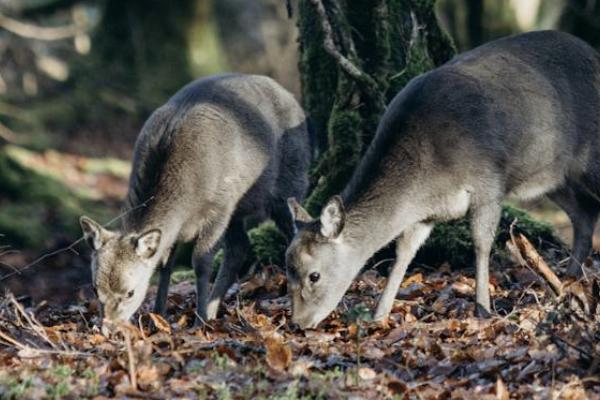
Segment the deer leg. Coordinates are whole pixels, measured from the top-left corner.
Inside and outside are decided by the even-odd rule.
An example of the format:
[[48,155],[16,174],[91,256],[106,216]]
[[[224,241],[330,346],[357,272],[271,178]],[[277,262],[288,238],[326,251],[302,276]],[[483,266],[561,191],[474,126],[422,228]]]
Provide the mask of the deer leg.
[[488,201],[483,204],[473,204],[471,211],[471,230],[475,249],[476,261],[476,300],[479,306],[489,313],[491,309],[489,287],[489,266],[490,254],[494,243],[495,235],[501,212],[501,206],[499,202]]
[[580,277],[582,273],[581,265],[590,254],[592,249],[592,239],[600,208],[598,201],[585,193],[570,186],[566,186],[548,195],[548,197],[566,212],[569,218],[573,227],[574,233],[572,252],[567,270],[567,275],[575,277]]
[[173,246],[170,252],[169,257],[165,265],[161,266],[159,272],[159,283],[155,303],[154,309],[154,313],[164,316],[166,312],[166,307],[171,274],[175,261],[176,246]]
[[386,286],[378,304],[374,319],[381,320],[387,318],[391,310],[399,287],[405,275],[407,268],[418,250],[429,236],[434,224],[418,223],[411,226],[403,232],[396,242],[396,260],[388,278]]
[[225,240],[224,247],[225,251],[223,263],[220,268],[213,286],[211,294],[208,301],[206,315],[209,320],[215,318],[222,300],[227,291],[237,278],[243,266],[246,257],[250,248],[250,242],[244,228],[243,220],[232,220],[225,234]]

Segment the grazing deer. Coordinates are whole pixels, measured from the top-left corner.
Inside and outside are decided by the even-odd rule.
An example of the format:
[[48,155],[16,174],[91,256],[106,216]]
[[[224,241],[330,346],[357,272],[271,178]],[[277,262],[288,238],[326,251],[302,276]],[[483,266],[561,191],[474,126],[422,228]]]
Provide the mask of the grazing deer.
[[357,274],[373,253],[395,239],[397,258],[375,313],[375,319],[384,319],[389,315],[399,286],[414,255],[428,237],[435,223],[469,215],[476,256],[476,300],[485,310],[490,311],[488,270],[490,253],[501,212],[501,201],[506,198],[529,199],[547,195],[568,214],[574,228],[573,252],[568,274],[579,275],[581,263],[590,253],[594,228],[600,207],[600,55],[584,42],[567,34],[551,31],[539,31],[497,40],[460,55],[445,65],[414,79],[393,99],[381,121],[374,139],[342,194],[331,199],[323,208],[319,219],[313,220],[293,198],[288,202],[299,229],[286,254],[288,282],[293,304],[293,320],[302,327],[314,327],[334,309]]
[[[198,80],[184,87],[165,104],[154,112],[145,124],[136,142],[126,206],[131,211],[125,215],[122,229],[117,232],[109,231],[87,217],[82,217],[80,222],[86,239],[93,250],[91,266],[94,285],[108,320],[128,320],[142,304],[155,268],[160,267],[160,279],[155,311],[164,314],[173,257],[177,243],[195,241],[192,262],[197,280],[197,314],[203,320],[215,318],[222,298],[240,272],[250,245],[244,223],[249,216],[254,221],[271,217],[282,232],[290,239],[293,235],[293,221],[285,200],[291,196],[304,196],[308,184],[307,169],[312,155],[304,112],[291,94],[268,77],[245,75],[222,75]],[[222,236],[224,240],[224,259],[209,297],[208,288],[212,267],[212,250]]]

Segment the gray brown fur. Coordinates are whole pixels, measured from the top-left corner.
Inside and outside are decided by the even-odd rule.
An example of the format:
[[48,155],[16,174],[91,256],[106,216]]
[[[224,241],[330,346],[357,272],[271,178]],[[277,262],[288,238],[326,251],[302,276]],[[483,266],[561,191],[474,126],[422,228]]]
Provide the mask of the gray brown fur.
[[[324,209],[330,211],[298,234],[287,253],[296,275],[292,281],[292,290],[297,299],[294,303],[294,319],[303,326],[313,326],[332,310],[364,263],[375,251],[397,238],[398,258],[378,306],[376,318],[384,318],[389,314],[397,289],[414,254],[425,240],[436,222],[470,215],[477,262],[477,302],[490,311],[488,284],[489,254],[500,215],[501,201],[508,197],[527,199],[547,195],[566,211],[573,223],[575,235],[569,274],[579,275],[581,263],[590,253],[592,236],[600,207],[600,55],[584,42],[568,34],[541,30],[494,41],[459,56],[445,65],[415,79],[393,99],[381,121],[375,138],[350,182],[337,201],[331,201]],[[318,255],[299,263],[306,248],[305,236],[314,234],[333,222],[323,218],[336,213],[344,227],[311,249]],[[311,285],[306,276],[317,270],[322,279]]]
[[[268,77],[231,74],[202,79],[185,86],[148,119],[136,143],[126,207],[134,210],[126,215],[122,229],[110,244],[104,245],[104,255],[101,261],[102,247],[96,251],[97,281],[107,293],[120,292],[119,302],[131,288],[125,270],[139,269],[139,280],[146,280],[147,270],[162,265],[156,311],[164,312],[171,266],[172,254],[177,243],[195,241],[193,264],[197,275],[198,315],[203,319],[215,317],[221,298],[236,278],[249,248],[244,222],[249,216],[255,221],[271,217],[286,236],[293,237],[293,223],[285,201],[290,196],[304,196],[308,184],[307,171],[311,156],[311,151],[305,114],[291,94]],[[208,282],[212,268],[211,252],[221,237],[224,237],[225,259],[208,299]],[[85,220],[83,224],[88,237],[103,236],[102,231]],[[135,252],[148,254],[147,268],[132,266],[140,256]],[[159,237],[143,236],[149,230],[157,230]],[[129,314],[133,312],[114,312],[114,316]],[[144,237],[147,243],[140,248],[139,243]]]

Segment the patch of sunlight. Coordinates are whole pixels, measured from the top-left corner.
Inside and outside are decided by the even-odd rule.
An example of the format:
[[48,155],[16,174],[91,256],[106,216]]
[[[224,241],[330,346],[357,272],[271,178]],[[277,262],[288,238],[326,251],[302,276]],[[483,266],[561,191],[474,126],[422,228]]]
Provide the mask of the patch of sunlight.
[[131,167],[129,163],[115,158],[88,158],[77,155],[62,153],[52,149],[41,152],[35,152],[19,146],[9,145],[4,148],[6,155],[23,166],[43,176],[55,179],[71,189],[79,197],[96,200],[107,197],[121,198],[125,195],[127,188],[127,181]]
[[538,15],[538,11],[540,7],[540,0],[511,0],[510,3],[514,10],[516,19],[519,26],[523,31],[527,31],[533,29],[536,23]]

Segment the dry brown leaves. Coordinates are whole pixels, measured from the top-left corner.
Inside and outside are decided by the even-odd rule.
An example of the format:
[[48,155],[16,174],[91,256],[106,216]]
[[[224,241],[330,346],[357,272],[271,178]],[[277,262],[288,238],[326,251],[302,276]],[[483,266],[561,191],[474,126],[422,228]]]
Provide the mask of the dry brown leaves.
[[253,279],[241,285],[238,294],[226,302],[221,318],[202,328],[194,328],[194,286],[185,281],[172,287],[167,317],[149,313],[150,301],[145,304],[136,325],[119,326],[109,338],[99,332],[95,304],[64,308],[27,309],[9,298],[0,303],[0,398],[82,397],[89,398],[238,398],[271,397],[376,398],[457,399],[472,398],[495,399],[561,399],[600,398],[599,362],[600,317],[597,301],[597,280],[590,274],[587,280],[564,284],[565,294],[557,297],[533,268],[516,265],[494,271],[491,281],[497,315],[488,319],[474,318],[474,282],[469,271],[453,271],[446,265],[434,271],[413,270],[403,284],[389,320],[384,324],[369,324],[366,310],[373,309],[386,280],[374,271],[367,271],[353,285],[337,311],[316,330],[296,331],[289,329],[289,300],[279,297],[286,283],[281,271],[270,267]]

